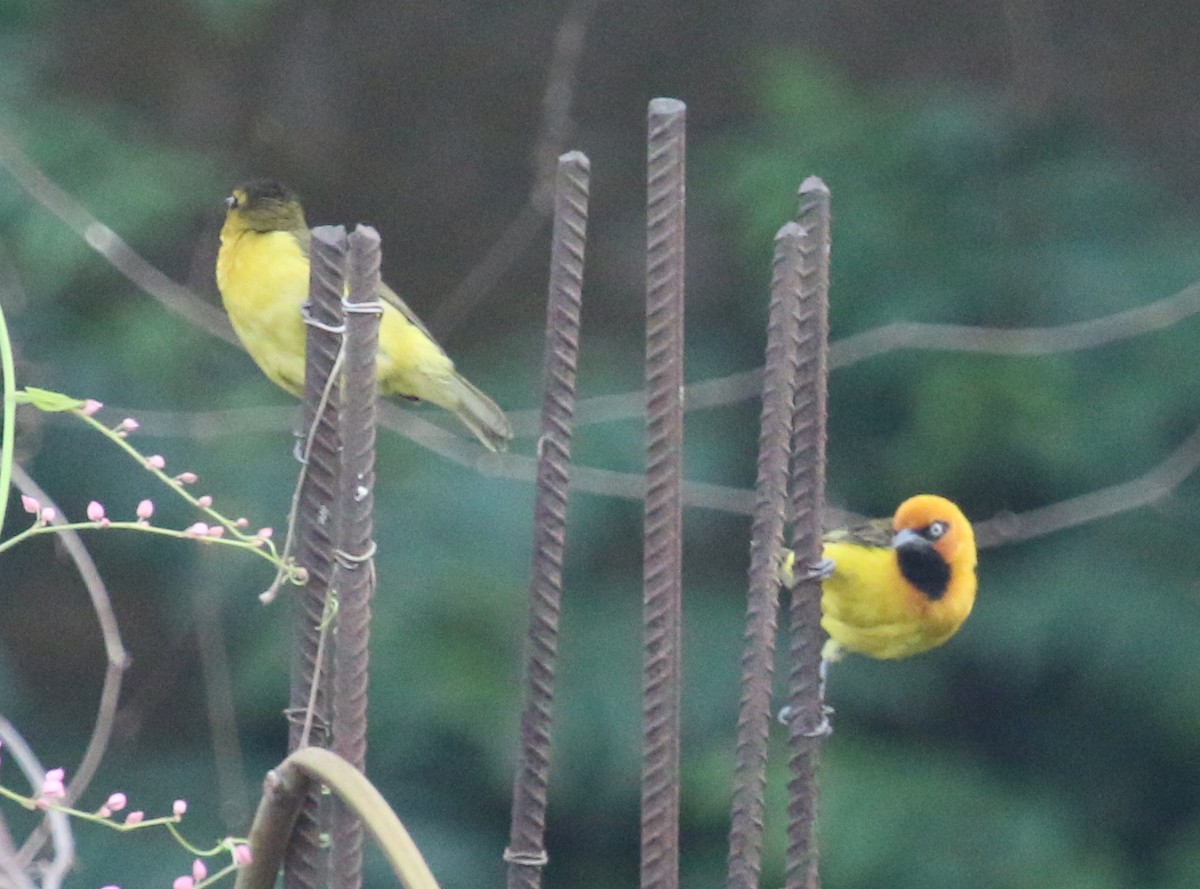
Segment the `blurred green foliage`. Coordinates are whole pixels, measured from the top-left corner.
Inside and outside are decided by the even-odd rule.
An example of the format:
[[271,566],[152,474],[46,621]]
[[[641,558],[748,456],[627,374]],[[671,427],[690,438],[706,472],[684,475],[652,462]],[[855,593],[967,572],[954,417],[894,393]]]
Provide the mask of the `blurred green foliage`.
[[[821,839],[826,887],[1192,887],[1200,870],[1200,655],[1196,549],[1200,487],[1191,479],[1159,505],[983,555],[978,613],[946,648],[904,664],[850,660],[834,669],[830,691],[836,730],[823,761]],[[1200,277],[1199,228],[1172,194],[1108,144],[1082,114],[1025,115],[993,95],[952,86],[865,89],[794,53],[755,64],[746,119],[692,140],[690,193],[698,267],[689,317],[690,381],[745,369],[761,361],[772,234],[793,212],[795,186],[812,172],[830,184],[835,210],[832,323],[835,339],[896,320],[1041,327],[1091,318],[1166,296]],[[387,436],[379,451],[378,566],[369,769],[447,885],[500,885],[517,723],[532,494],[528,485],[474,474]],[[1195,415],[1195,321],[1168,331],[1087,351],[1026,359],[904,351],[837,371],[831,385],[830,488],[839,506],[881,515],[918,488],[952,495],[974,516],[1031,508],[1127,479],[1152,467],[1190,431]],[[269,580],[259,564],[176,543],[100,534],[90,537],[133,656],[114,746],[93,792],[95,803],[117,785],[152,813],[188,796],[202,836],[244,831],[246,811],[216,794],[196,631],[203,610],[216,612],[230,661],[244,763],[228,763],[250,792],[284,749],[287,606],[261,607],[254,597]],[[181,323],[128,284],[0,170],[0,270],[25,382],[98,398],[122,408],[180,411],[287,404],[235,349]],[[604,888],[636,880],[641,504],[582,493],[571,504],[550,827],[550,885]],[[240,173],[226,157],[174,146],[133,110],[40,93],[35,29],[15,29],[3,38],[0,127],[59,184],[154,262],[175,270],[204,266],[196,286],[211,297],[208,269],[220,199]],[[748,534],[746,518],[696,510],[688,515],[683,838],[687,886],[718,886],[724,867]],[[0,624],[0,705],[49,763],[75,763],[94,708],[101,654],[81,591],[47,545],[5,555],[5,619]],[[204,437],[138,437],[138,445],[202,476],[201,486],[229,513],[280,526],[295,474],[289,429],[249,434],[233,426]],[[23,429],[27,467],[74,516],[93,498],[126,512],[151,491],[148,478],[78,430],[55,423]],[[744,487],[753,480],[756,404],[689,414],[689,476]],[[540,348],[537,330],[499,326],[456,357],[478,383],[511,407],[533,406]],[[82,828],[80,885],[169,881],[187,862],[155,839],[119,839]],[[609,304],[586,315],[580,386],[589,394],[636,387],[637,334]],[[580,429],[575,453],[582,464],[635,472],[640,463],[640,424],[630,421]],[[599,239],[596,293],[623,295],[642,237],[627,231]],[[785,772],[780,748],[772,770],[766,884],[781,881]],[[191,4],[226,28],[228,2]],[[161,520],[184,524],[187,516],[164,505]],[[385,880],[375,860],[367,883]]]

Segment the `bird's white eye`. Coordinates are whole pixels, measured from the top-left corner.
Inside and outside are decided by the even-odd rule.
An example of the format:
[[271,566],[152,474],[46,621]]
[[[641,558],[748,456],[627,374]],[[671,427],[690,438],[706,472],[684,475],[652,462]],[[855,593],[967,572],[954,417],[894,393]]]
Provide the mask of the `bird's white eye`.
[[928,526],[927,533],[928,538],[932,540],[940,539],[949,529],[949,523],[942,521],[934,521]]

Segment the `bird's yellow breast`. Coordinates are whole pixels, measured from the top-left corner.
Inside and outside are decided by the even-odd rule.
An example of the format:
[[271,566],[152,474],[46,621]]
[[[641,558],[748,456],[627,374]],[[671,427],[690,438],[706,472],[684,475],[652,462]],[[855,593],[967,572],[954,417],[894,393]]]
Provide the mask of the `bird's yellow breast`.
[[219,289],[232,326],[256,363],[273,382],[295,395],[303,393],[305,331],[300,308],[307,297],[309,284],[309,262],[294,237],[286,231],[256,232],[251,230],[229,231],[227,226],[222,232],[216,274]]
[[822,625],[831,638],[846,649],[879,658],[899,658],[913,655],[937,646],[953,635],[969,614],[974,602],[975,583],[973,571],[965,572],[953,566],[950,585],[943,596],[935,600],[924,595],[902,576],[894,549],[843,542],[826,542],[822,552],[836,564],[834,574],[822,583]]

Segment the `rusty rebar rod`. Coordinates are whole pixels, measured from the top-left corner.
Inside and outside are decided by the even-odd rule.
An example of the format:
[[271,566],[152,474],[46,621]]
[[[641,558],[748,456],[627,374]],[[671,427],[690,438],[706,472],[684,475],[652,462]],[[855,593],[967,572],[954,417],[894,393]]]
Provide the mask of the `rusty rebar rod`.
[[[329,711],[325,633],[329,587],[333,571],[334,530],[331,519],[340,475],[339,395],[338,370],[342,340],[342,301],[345,249],[345,229],[325,226],[314,229],[311,247],[310,296],[304,307],[307,329],[305,389],[302,416],[303,481],[297,518],[300,527],[296,562],[308,572],[307,583],[300,590],[294,609],[294,647],[289,708],[289,752],[309,744],[324,746],[328,743]],[[319,793],[309,795],[297,820],[285,863],[285,889],[315,889],[324,885],[328,861],[319,841],[322,830]]]
[[[378,298],[380,282],[380,238],[375,229],[360,224],[349,237],[347,268],[347,297],[344,304],[345,352],[341,412],[342,467],[337,515],[335,586],[338,599],[337,634],[333,657],[333,750],[359,771],[365,771],[371,601],[375,589],[373,515],[377,399],[376,362],[382,306]],[[360,818],[343,805],[334,805],[330,876],[333,889],[358,889],[362,884],[363,827]]]
[[742,690],[738,723],[734,790],[728,862],[728,889],[757,889],[761,870],[763,821],[773,669],[780,589],[780,559],[783,547],[788,493],[796,364],[795,297],[799,292],[797,256],[803,234],[798,223],[789,222],[776,234],[763,382],[755,508],[752,525],[748,597],[742,661]]
[[543,366],[544,385],[535,491],[533,553],[525,675],[525,703],[521,721],[521,759],[515,775],[509,845],[505,851],[508,889],[538,889],[547,859],[544,840],[551,748],[551,737],[569,479],[589,189],[590,161],[581,152],[570,152],[559,157],[555,182],[553,231]]
[[685,157],[685,104],[674,99],[656,98],[649,103],[648,119],[646,352],[647,422],[646,498],[644,516],[644,586],[643,741],[641,843],[641,889],[678,889],[679,770],[682,525],[683,364]]
[[830,730],[824,699],[821,654],[826,637],[821,625],[821,584],[813,574],[805,575],[803,569],[816,566],[822,556],[822,516],[825,498],[825,447],[826,443],[830,194],[822,180],[810,176],[800,186],[797,219],[800,230],[799,248],[794,255],[798,265],[798,290],[793,304],[796,368],[788,513],[799,581],[792,591],[790,614],[788,728],[790,780],[788,787],[788,839],[785,886],[789,889],[817,889],[819,885],[818,862],[814,832],[817,797],[816,767],[822,742]]

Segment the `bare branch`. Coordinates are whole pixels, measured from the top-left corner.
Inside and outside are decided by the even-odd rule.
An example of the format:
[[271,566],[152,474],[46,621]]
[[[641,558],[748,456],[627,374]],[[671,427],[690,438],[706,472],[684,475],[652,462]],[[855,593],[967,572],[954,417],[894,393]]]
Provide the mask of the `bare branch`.
[[[74,563],[85,586],[98,621],[105,649],[107,665],[95,722],[86,750],[77,767],[71,771],[64,801],[68,804],[79,798],[89,785],[104,755],[111,737],[123,675],[128,666],[129,658],[124,648],[108,591],[77,531],[67,529],[59,532],[59,540]],[[61,525],[67,523],[61,510],[21,466],[13,465],[13,482],[21,492],[35,497],[41,504],[54,507],[55,513],[52,524]],[[28,865],[38,855],[46,837],[44,822],[30,836],[22,847],[19,858],[24,865]]]
[[140,256],[110,228],[91,214],[83,205],[56,184],[6,137],[0,134],[0,167],[7,169],[19,186],[48,211],[59,219],[133,284],[159,301],[166,309],[215,336],[240,347],[239,343],[223,312],[172,280]]
[[558,157],[564,152],[573,129],[570,118],[576,82],[588,23],[599,0],[574,0],[567,8],[557,30],[544,93],[541,129],[532,152],[533,182],[529,196],[516,215],[480,260],[447,297],[443,299],[431,317],[430,326],[443,337],[461,323],[492,290],[496,284],[532,244],[543,228],[553,208],[551,197]]

